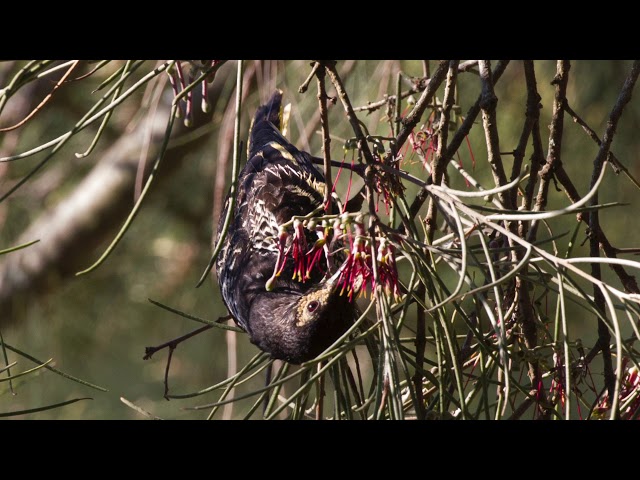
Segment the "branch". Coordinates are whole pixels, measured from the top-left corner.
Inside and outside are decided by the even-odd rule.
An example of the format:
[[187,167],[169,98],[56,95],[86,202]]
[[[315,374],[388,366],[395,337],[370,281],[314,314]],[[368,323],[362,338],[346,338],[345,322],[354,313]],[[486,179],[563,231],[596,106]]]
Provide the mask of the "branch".
[[[360,123],[354,111],[341,79],[335,68],[335,62],[325,62],[325,69],[329,76],[343,105],[348,119],[356,136],[359,151],[363,154],[366,163],[370,166],[381,162],[376,162],[372,154],[361,128]],[[368,167],[365,179],[366,195],[370,216],[370,228],[372,228],[377,215],[375,211],[374,195],[373,194],[374,173],[372,169]]]
[[[557,179],[563,187],[569,199],[574,203],[581,201],[581,197],[561,164],[556,170],[555,175]],[[640,293],[635,277],[627,273],[623,266],[616,264],[609,265],[614,271],[620,280],[625,289],[629,293]],[[597,236],[600,247],[604,252],[607,257],[616,258],[618,253],[624,253],[612,246],[601,227],[598,232],[590,232]],[[580,125],[599,146],[603,145],[596,133],[572,110],[570,106],[566,103],[564,109]],[[610,150],[606,159],[616,165],[626,172],[626,167],[617,160]],[[579,221],[589,225],[589,217],[581,212],[576,215]]]
[[[583,129],[594,141],[600,148],[602,144],[600,139],[594,130],[573,110],[567,102],[564,106],[566,112],[573,118],[574,122],[579,124]],[[620,171],[622,171],[630,177],[630,172],[617,158],[613,153],[614,152],[609,151],[607,157],[607,161]]]
[[[369,102],[365,105],[353,108],[355,112],[365,111],[369,114],[381,108],[390,103],[397,105],[397,99],[398,95],[385,95],[383,99],[375,102]],[[421,92],[428,86],[430,79],[426,76],[415,81],[410,89],[403,92],[399,95],[401,100],[410,96],[413,94]],[[457,68],[457,73],[467,72],[471,71],[477,73],[471,69],[476,66],[479,60],[469,60],[459,64]]]
[[[446,165],[443,160],[443,156],[447,145],[450,112],[454,102],[456,86],[458,60],[451,60],[449,64],[449,68],[446,81],[442,111],[439,124],[437,128],[438,134],[438,141],[437,150],[432,170],[432,180],[435,185],[440,185],[446,169]],[[435,228],[437,220],[437,210],[435,202],[430,202],[428,212],[425,220],[428,243],[431,244],[435,232]]]
[[306,92],[308,88],[309,84],[313,78],[317,73],[320,66],[320,62],[313,62],[311,71],[308,76],[298,89],[298,92],[302,94]]
[[397,136],[394,148],[394,154],[398,153],[411,133],[418,123],[436,91],[445,79],[448,68],[449,62],[445,61],[441,61],[435,73],[434,73],[422,95],[415,105],[413,109],[403,120],[403,127]]
[[165,399],[169,400],[168,395],[169,391],[168,382],[168,378],[173,352],[180,343],[211,328],[211,325],[205,325],[189,333],[155,347],[145,347],[145,354],[143,358],[145,360],[150,359],[156,352],[165,348],[169,348],[169,352],[165,369],[164,384],[165,387],[164,394]]
[[343,105],[345,112],[355,134],[358,143],[358,147],[363,154],[366,162],[369,164],[374,164],[374,159],[360,125],[360,122],[355,113],[338,72],[336,71],[334,62],[325,62],[325,69],[329,76]]
[[[591,183],[592,189],[599,176],[609,152],[612,141],[616,131],[617,124],[625,107],[631,98],[633,89],[640,73],[640,61],[635,61],[615,104],[611,112],[599,151],[593,163],[593,169]],[[598,318],[598,343],[603,355],[605,383],[612,406],[612,411],[616,411],[618,398],[615,394],[616,378],[613,372],[610,345],[611,335],[604,321]],[[590,257],[599,257],[599,238],[600,230],[598,210],[594,210],[589,215],[589,228],[592,233],[590,237]],[[605,300],[599,287],[594,284],[594,300],[601,314],[606,317]],[[592,277],[601,280],[601,269],[599,263],[592,263]],[[591,205],[596,205],[598,201],[598,193],[596,192],[591,201]],[[620,363],[622,352],[618,352],[618,366]]]
[[[42,241],[29,248],[4,257],[0,266],[0,325],[16,322],[28,304],[38,295],[59,286],[79,269],[85,266],[95,249],[120,225],[131,209],[131,197],[144,136],[148,134],[145,122],[140,122],[135,130],[122,136],[104,153],[91,172],[77,185],[72,193],[58,204],[46,210],[20,236],[15,243],[21,243],[38,238]],[[159,173],[159,180],[168,179],[171,173],[182,165],[187,152],[206,142],[207,137],[201,136],[183,145],[176,141],[174,147],[170,145]],[[155,157],[159,152],[166,127],[167,116],[159,114],[153,121],[149,156]],[[189,135],[188,130],[181,125],[175,127],[171,139],[176,140]],[[195,118],[196,126],[202,126],[210,121],[211,115],[199,114]]]
[[331,140],[329,132],[329,128],[327,108],[327,97],[325,85],[325,68],[318,68],[321,62],[316,62],[311,72],[315,72],[317,78],[318,92],[317,98],[318,98],[320,114],[323,142],[323,161],[325,181],[324,204],[326,213],[331,215],[332,211],[331,193],[332,195],[331,155],[330,148]]
[[[415,409],[418,420],[424,420],[425,414],[423,388],[423,366],[425,357],[426,343],[426,309],[418,302],[416,302],[416,335],[415,339],[416,355],[416,366],[413,380],[416,398],[416,404]],[[419,283],[416,292],[416,298],[425,298],[426,294],[426,289],[424,283]]]
[[53,95],[77,66],[79,64],[79,60],[75,60],[70,67],[51,90],[39,104],[24,118],[20,121],[14,125],[9,127],[0,128],[0,132],[6,132],[17,129],[23,125],[36,115],[52,97]]
[[[527,92],[527,99],[526,106],[525,121],[518,145],[514,152],[514,158],[511,176],[511,180],[517,178],[520,174],[527,143],[533,129],[537,129],[539,139],[539,120],[541,105],[541,98],[537,90],[534,65],[533,60],[524,60],[523,62]],[[532,191],[536,181],[540,163],[539,158],[536,154],[541,153],[540,149],[537,153],[534,146],[534,154],[532,158],[532,170],[529,182]],[[511,192],[511,207],[517,206],[517,188]]]
[[[524,190],[523,200],[521,204],[525,211],[530,211],[532,207],[534,192],[538,179],[540,169],[544,161],[544,154],[542,144],[542,140],[540,132],[539,111],[542,107],[539,103],[540,96],[537,90],[537,84],[533,62],[524,61],[524,65],[525,77],[528,95],[527,100],[527,109],[526,113],[527,117],[531,116],[535,116],[536,118],[531,127],[531,132],[533,151],[530,161],[530,176]],[[518,232],[521,238],[525,238],[529,229],[529,224],[526,222],[520,222],[518,228]],[[536,98],[538,103],[534,110],[533,103]],[[514,191],[514,202],[518,192]],[[514,171],[515,169],[515,163],[516,159],[514,159]],[[523,150],[522,155],[525,155]]]
[[[497,128],[496,107],[498,99],[495,95],[489,61],[480,61],[480,75],[482,82],[481,106],[489,161],[497,188],[504,185],[507,181],[500,155],[499,137]],[[509,296],[516,305],[514,316],[517,322],[521,325],[525,346],[529,351],[533,351],[537,346],[537,330],[527,282],[521,275],[516,275],[515,284],[509,284]],[[536,390],[539,396],[543,396],[541,371],[539,363],[535,358],[528,361],[530,379],[532,388]],[[509,195],[509,191],[498,195],[503,208],[514,210],[516,209],[515,195]],[[524,252],[522,248],[511,251],[512,262],[520,262],[524,257]],[[546,399],[538,397],[538,411],[544,419],[546,415],[545,409],[539,404],[546,404]],[[517,234],[516,222],[508,220],[506,226],[513,234]],[[521,145],[526,143],[527,132],[525,131],[521,137]],[[536,101],[534,109],[538,106],[535,97],[530,100]]]
[[[501,186],[507,183],[506,176],[500,154],[500,149],[496,115],[496,108],[498,100],[494,92],[492,74],[489,61],[481,60],[479,64],[482,89],[480,106],[482,111],[483,124],[487,146],[488,160],[491,167],[495,183],[497,187]],[[506,192],[498,195],[503,208],[510,209],[515,209],[508,201],[509,196]]]
[[[473,106],[469,110],[463,122],[456,132],[448,146],[442,160],[444,170],[462,143],[469,133],[481,109],[480,105],[482,98],[481,93]],[[428,196],[426,189],[422,189],[416,196],[410,207],[410,213],[411,217],[415,217]],[[501,60],[497,64],[493,74],[493,81],[495,85],[503,73],[509,62]]]
[[[564,110],[564,106],[566,102],[566,93],[570,63],[568,60],[558,60],[557,65],[557,72],[552,83],[556,85],[553,107],[552,119],[550,127],[549,148],[546,162],[539,173],[540,183],[534,211],[542,211],[546,209],[549,185],[556,169],[562,164],[561,159],[561,151],[563,131]],[[531,242],[535,240],[537,232],[538,222],[533,221],[527,239]]]

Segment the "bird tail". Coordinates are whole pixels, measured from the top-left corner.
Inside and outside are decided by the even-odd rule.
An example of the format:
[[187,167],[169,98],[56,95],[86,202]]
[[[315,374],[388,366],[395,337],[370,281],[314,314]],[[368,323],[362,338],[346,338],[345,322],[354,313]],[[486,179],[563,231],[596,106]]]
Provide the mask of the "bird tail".
[[271,141],[282,138],[280,131],[282,121],[282,98],[283,92],[277,88],[267,103],[259,107],[254,117],[250,130],[248,150],[248,158],[252,158],[254,154],[256,154],[258,150]]

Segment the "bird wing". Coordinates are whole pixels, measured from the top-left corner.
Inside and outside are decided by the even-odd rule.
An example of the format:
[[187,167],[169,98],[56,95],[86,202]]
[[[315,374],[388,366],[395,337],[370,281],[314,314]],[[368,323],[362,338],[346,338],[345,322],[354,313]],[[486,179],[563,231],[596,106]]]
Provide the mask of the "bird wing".
[[[249,159],[239,175],[237,201],[225,242],[216,263],[216,270],[225,304],[240,326],[246,330],[249,307],[254,296],[265,291],[265,283],[272,276],[278,256],[278,243],[279,227],[295,216],[307,215],[323,205],[326,184],[323,175],[314,167],[310,154],[300,151],[283,137],[279,130],[282,92],[276,91],[269,102],[258,109],[252,124],[248,151]],[[283,273],[279,278],[277,286],[297,291],[304,291],[310,287],[291,280],[293,268],[289,261]],[[218,228],[220,233],[231,201],[228,195]]]

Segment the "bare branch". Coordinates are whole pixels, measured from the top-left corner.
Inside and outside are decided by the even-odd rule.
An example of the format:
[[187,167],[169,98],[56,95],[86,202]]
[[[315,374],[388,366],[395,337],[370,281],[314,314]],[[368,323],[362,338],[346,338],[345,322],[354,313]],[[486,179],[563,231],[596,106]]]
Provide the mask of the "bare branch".
[[[367,113],[371,113],[381,108],[390,103],[393,104],[397,104],[397,95],[385,95],[384,99],[374,102],[370,102],[366,105],[354,107],[354,112],[366,111]],[[413,86],[400,94],[400,98],[404,99],[416,93],[422,92],[428,86],[430,79],[427,73],[425,73],[425,77],[414,82]],[[469,60],[459,64],[457,68],[457,73],[468,72],[473,72],[473,68],[478,64],[478,60]]]
[[[488,160],[491,167],[496,186],[501,186],[507,183],[506,176],[500,154],[500,149],[496,115],[496,108],[498,100],[494,92],[493,82],[490,62],[485,60],[479,61],[480,75],[482,83],[482,89],[480,106],[482,111],[483,124],[487,146]],[[507,193],[501,193],[499,196],[501,204],[506,208],[511,208]]]
[[[552,84],[556,85],[549,141],[549,148],[546,162],[539,173],[540,183],[534,211],[543,211],[546,207],[548,196],[549,185],[556,169],[562,164],[561,159],[561,151],[563,131],[564,110],[564,106],[566,102],[566,93],[570,63],[568,60],[558,60],[557,65],[557,72]],[[536,238],[538,222],[533,221],[527,239],[533,242]]]
[[445,79],[448,68],[449,62],[445,61],[441,61],[438,67],[429,82],[429,83],[420,98],[416,103],[413,109],[402,122],[402,128],[397,136],[394,148],[394,152],[399,152],[410,134],[415,128],[432,99],[436,91]]
[[327,214],[332,214],[332,207],[331,196],[333,188],[331,170],[331,155],[330,148],[331,140],[329,132],[329,127],[327,109],[327,96],[325,84],[325,68],[318,68],[321,64],[317,61],[312,71],[316,73],[318,88],[318,96],[322,132],[323,142],[322,152],[323,150],[325,185],[324,200],[325,210]]
[[[437,128],[438,133],[437,140],[438,138],[437,150],[431,173],[431,177],[434,185],[440,185],[444,174],[446,170],[446,164],[443,159],[447,144],[450,112],[454,102],[456,87],[458,60],[453,60],[449,62],[449,68],[446,81],[442,111],[439,124]],[[437,219],[437,210],[435,202],[430,202],[425,222],[426,226],[427,240],[429,244],[433,241]]]
[[[626,106],[631,98],[633,89],[640,73],[640,61],[635,61],[608,119],[607,125],[599,151],[593,163],[593,169],[591,183],[591,189],[595,184],[607,158],[616,130],[618,122]],[[611,337],[608,326],[598,317],[598,343],[603,355],[605,383],[609,396],[615,406],[617,399],[614,395],[616,380],[614,375],[609,344]],[[592,233],[590,240],[590,255],[595,258],[599,256],[599,243],[598,239],[600,232],[599,216],[598,211],[594,210],[589,215],[589,228]],[[594,284],[594,300],[601,314],[606,317],[605,300],[601,290],[598,286]],[[592,263],[592,277],[601,280],[601,268],[599,263]],[[592,206],[598,204],[598,193],[596,192],[591,201]]]
[[[17,244],[38,238],[42,241],[31,247],[0,259],[0,325],[16,321],[27,304],[25,295],[32,299],[36,292],[43,292],[60,281],[74,275],[79,268],[85,266],[93,251],[126,217],[131,207],[131,199],[140,152],[146,132],[146,127],[142,121],[135,130],[116,141],[92,170],[68,197],[52,208],[44,212],[18,239]],[[187,151],[207,140],[201,136],[186,144],[170,147],[166,153],[166,161],[159,172],[159,180],[167,178],[168,174],[181,165]],[[166,115],[158,114],[153,124],[150,156],[156,156],[162,144],[167,119]],[[196,127],[204,125],[211,118],[211,114],[198,114],[196,118]],[[175,128],[171,138],[176,139],[186,134],[187,130],[181,126]]]

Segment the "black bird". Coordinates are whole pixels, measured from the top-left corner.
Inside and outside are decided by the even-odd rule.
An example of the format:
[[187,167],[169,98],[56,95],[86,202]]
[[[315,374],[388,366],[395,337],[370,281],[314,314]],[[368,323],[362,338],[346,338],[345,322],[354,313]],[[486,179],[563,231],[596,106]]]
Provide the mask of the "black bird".
[[[310,278],[302,282],[292,278],[295,271],[293,259],[287,258],[284,268],[267,290],[266,283],[273,276],[278,256],[279,226],[297,216],[307,215],[323,205],[326,185],[324,177],[313,165],[311,155],[299,150],[285,139],[280,132],[282,92],[277,90],[266,105],[259,107],[254,118],[250,134],[247,163],[239,175],[237,200],[223,247],[216,262],[216,270],[224,302],[238,326],[248,333],[252,342],[273,357],[297,364],[312,359],[333,343],[353,322],[356,307],[336,287],[336,275],[330,278],[319,271],[312,272]],[[228,195],[217,230],[220,236],[230,201]],[[305,227],[304,232],[311,246],[317,239]],[[293,237],[291,233],[287,238],[286,248],[290,247]]]

